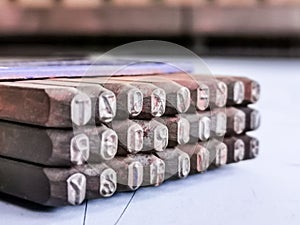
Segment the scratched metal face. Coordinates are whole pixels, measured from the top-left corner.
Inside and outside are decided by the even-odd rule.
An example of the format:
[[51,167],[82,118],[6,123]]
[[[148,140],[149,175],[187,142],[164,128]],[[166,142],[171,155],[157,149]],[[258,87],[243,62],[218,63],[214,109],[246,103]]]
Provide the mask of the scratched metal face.
[[128,92],[127,105],[129,115],[134,116],[136,116],[140,114],[142,110],[143,104],[143,96],[142,92],[137,89],[132,89]]
[[157,158],[157,159],[153,161],[150,165],[150,184],[156,186],[160,185],[164,180],[165,172],[165,162],[164,164],[163,160]]
[[235,134],[240,134],[245,130],[246,122],[246,117],[245,113],[239,110],[235,113],[233,121],[234,123],[234,131],[237,133]]
[[91,99],[87,95],[83,93],[79,93],[72,99],[71,106],[71,118],[73,123],[79,126],[85,125],[90,121],[92,114],[92,104]]
[[259,100],[260,96],[260,86],[256,81],[252,81],[251,86],[251,101],[255,103],[256,102]]
[[141,126],[137,124],[134,124],[130,126],[127,133],[127,147],[128,151],[132,153],[136,153],[142,150],[143,146],[143,130]]
[[218,112],[212,116],[212,123],[213,127],[212,128],[217,136],[224,136],[226,132],[227,124],[227,117],[225,113],[223,112]]
[[99,120],[106,123],[109,122],[111,122],[116,115],[116,97],[114,93],[110,91],[104,91],[106,92],[102,92],[99,96]]
[[234,144],[234,161],[237,162],[238,162],[244,159],[245,153],[245,146],[244,142],[240,139],[237,139]]
[[227,157],[228,151],[227,146],[223,143],[221,142],[216,145],[216,158],[215,162],[216,166],[220,166],[225,165],[227,161]]
[[179,113],[183,113],[187,111],[189,109],[190,105],[191,97],[189,89],[185,88],[186,87],[181,87],[177,92],[176,100],[176,104],[175,105]]
[[166,94],[164,90],[160,88],[156,88],[151,94],[151,114],[156,117],[160,117],[161,116],[165,113],[166,103]]
[[178,144],[184,144],[188,143],[188,142],[190,138],[190,125],[189,121],[185,118],[183,118],[181,117],[178,122],[177,136],[177,140]]
[[183,152],[181,152],[178,158],[178,176],[179,178],[183,178],[187,176],[188,176],[188,175],[190,171],[190,160],[189,155]]
[[218,107],[224,107],[226,104],[228,95],[228,91],[227,86],[224,82],[218,81],[216,85],[216,94],[215,105]]
[[68,202],[73,205],[77,205],[82,203],[84,201],[86,193],[86,178],[83,174],[79,173],[75,173],[67,179],[67,186]]
[[236,81],[234,84],[233,91],[233,99],[236,104],[241,104],[243,101],[245,97],[245,88],[244,83],[240,81]]
[[253,157],[257,157],[259,153],[259,143],[258,139],[254,138],[252,138],[252,140],[250,142],[250,152],[252,156]]
[[209,87],[207,85],[203,84],[199,84],[199,88],[197,90],[197,104],[196,104],[198,109],[202,111],[206,110],[208,108],[210,99],[209,95],[210,95]]
[[82,164],[88,160],[90,151],[90,145],[88,136],[84,134],[77,134],[79,135],[75,135],[71,140],[70,147],[70,156],[71,162],[77,165],[81,165]]
[[132,162],[128,167],[128,186],[129,186],[131,190],[135,190],[139,188],[142,184],[143,180],[143,167],[141,163],[139,162]]
[[200,118],[199,123],[199,138],[201,141],[205,141],[209,139],[211,130],[211,120],[206,116],[202,116],[204,117]]
[[251,112],[250,119],[250,129],[254,130],[257,129],[260,125],[260,123],[261,119],[260,114],[257,110],[255,110]]
[[111,129],[108,129],[101,133],[100,138],[101,136],[100,150],[100,154],[103,159],[108,160],[112,159],[116,154],[117,153],[118,143],[118,137],[116,133],[116,132]]
[[109,168],[103,171],[100,176],[100,186],[99,191],[100,195],[104,197],[108,197],[112,196],[115,192],[117,187],[117,175],[115,171],[113,169]]
[[201,147],[197,153],[196,158],[197,158],[196,163],[197,161],[197,170],[198,172],[202,172],[206,171],[209,166],[210,154],[207,148],[201,146]]
[[158,151],[162,151],[167,147],[168,143],[168,129],[165,125],[161,124],[158,124],[154,129],[153,134],[154,132],[154,137],[153,142],[154,140],[153,146],[154,150]]

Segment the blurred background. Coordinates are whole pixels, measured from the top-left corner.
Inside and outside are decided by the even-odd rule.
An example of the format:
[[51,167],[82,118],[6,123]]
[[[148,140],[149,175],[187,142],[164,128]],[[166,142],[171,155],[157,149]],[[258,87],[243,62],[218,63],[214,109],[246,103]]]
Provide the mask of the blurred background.
[[252,56],[293,57],[300,56],[300,0],[83,0],[0,0],[0,56],[56,56],[61,54],[74,56],[96,52],[100,49],[104,51],[128,42],[147,39],[154,39],[171,41],[186,47],[203,56]]
[[[262,125],[255,135],[260,139],[261,153],[257,160],[227,167],[198,176],[192,176],[185,180],[171,182],[156,188],[145,188],[133,193],[121,193],[115,198],[93,201],[77,207],[70,207],[48,210],[42,210],[24,202],[0,195],[1,220],[0,224],[20,224],[20,219],[24,225],[57,224],[87,225],[110,224],[199,224],[199,221],[214,225],[224,224],[224,220],[232,225],[249,224],[300,225],[300,182],[299,178],[300,170],[300,152],[299,145],[300,109],[299,98],[300,76],[296,76],[300,70],[300,28],[300,0],[0,0],[0,59],[36,57],[81,57],[100,54],[128,42],[149,39],[169,41],[188,48],[203,58],[213,74],[248,76],[258,81],[262,87],[262,96],[257,106],[262,116]],[[175,52],[172,57],[182,59]]]

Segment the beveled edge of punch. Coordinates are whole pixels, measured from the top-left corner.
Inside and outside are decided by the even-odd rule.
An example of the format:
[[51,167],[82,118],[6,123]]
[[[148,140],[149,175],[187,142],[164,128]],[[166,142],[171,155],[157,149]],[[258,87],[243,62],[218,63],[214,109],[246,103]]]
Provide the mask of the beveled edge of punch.
[[165,112],[166,106],[166,94],[164,90],[158,87],[154,89],[151,94],[151,113],[154,117],[158,117],[162,116]]
[[251,153],[254,158],[258,156],[259,154],[259,140],[257,138],[251,137],[250,144],[250,151]]
[[118,147],[118,137],[117,133],[113,130],[109,128],[106,128],[100,135],[101,140],[100,147],[100,153],[101,157],[105,160],[111,160],[116,155]]
[[190,138],[190,123],[187,119],[183,117],[179,117],[178,123],[177,134],[177,140],[178,144],[185,144],[189,142]]
[[69,204],[74,205],[78,205],[82,203],[85,199],[86,191],[86,178],[83,174],[79,173],[76,173],[72,175],[67,179],[67,199]]
[[197,167],[197,172],[203,172],[207,170],[209,166],[210,162],[210,154],[208,149],[202,146],[200,146],[200,148],[196,155],[197,161],[196,159],[197,164],[196,169]]
[[243,111],[239,110],[238,109],[234,115],[233,120],[234,125],[233,123],[233,128],[236,134],[240,134],[245,130],[246,126],[246,115]]
[[157,159],[153,161],[150,165],[150,184],[156,186],[161,185],[159,184],[163,183],[165,175],[165,165],[164,161],[158,158]]
[[135,88],[130,88],[132,89],[129,89],[127,97],[127,109],[130,116],[137,116],[142,112],[143,104],[143,95],[141,91],[139,89]]
[[250,118],[250,129],[254,130],[258,128],[259,128],[261,120],[261,116],[258,110],[254,109],[253,110],[251,113]]
[[219,142],[218,144],[217,142],[216,149],[216,161],[215,159],[216,166],[222,166],[226,164],[227,162],[228,150],[226,144],[222,143],[224,142]]
[[241,81],[235,81],[233,85],[233,99],[234,103],[239,104],[240,104],[244,101],[245,95],[245,87],[243,82]]
[[180,151],[180,154],[178,158],[178,176],[179,178],[183,178],[187,177],[190,172],[190,158],[188,154],[184,152]]
[[81,165],[85,163],[89,158],[90,152],[90,145],[88,136],[86,134],[80,133],[82,134],[78,134],[73,137],[72,138],[70,142],[70,158],[71,162],[77,165]]
[[100,174],[100,178],[99,182],[100,182],[99,190],[99,194],[103,197],[108,197],[112,196],[115,192],[117,188],[117,173],[111,168],[107,168]]
[[227,103],[228,91],[227,85],[223,82],[221,81],[217,81],[216,86],[216,94],[215,105],[218,107],[224,107],[226,104]]
[[191,102],[191,94],[188,88],[181,86],[183,87],[180,87],[176,94],[176,108],[178,112],[179,113],[185,113],[189,109]]
[[131,190],[135,190],[139,188],[142,184],[143,180],[143,166],[140,162],[136,161],[131,163],[128,165],[128,186]]
[[127,150],[131,153],[136,153],[142,150],[143,146],[143,129],[139,124],[135,123],[131,125],[130,126],[127,131]]
[[201,141],[205,141],[209,139],[211,135],[211,120],[208,116],[204,116],[200,118],[199,123],[199,138]]
[[257,82],[253,80],[251,83],[251,101],[254,103],[258,101],[260,97],[260,90],[261,92],[260,84]]
[[105,123],[111,122],[115,117],[116,115],[117,106],[117,102],[115,94],[112,91],[106,90],[101,93],[100,94],[98,98],[98,108],[99,120]]
[[245,144],[243,140],[241,139],[237,139],[234,143],[234,161],[237,162],[242,161],[244,159],[245,155]]
[[91,120],[92,116],[92,103],[90,98],[87,94],[83,93],[79,93],[75,95],[71,102],[71,119],[74,124],[78,126],[82,126],[85,125]]
[[153,139],[154,143],[153,144],[154,150],[159,151],[163,151],[168,145],[168,138],[169,134],[167,126],[166,126],[163,124],[156,121],[152,121],[157,123],[157,125],[155,127],[153,132],[154,140]]
[[202,111],[206,110],[209,106],[210,100],[210,91],[208,86],[202,83],[199,83],[199,86],[197,90],[197,101],[196,105],[198,109]]
[[216,113],[213,117],[215,121],[215,126],[214,131],[217,136],[221,136],[220,137],[225,135],[227,130],[227,116],[225,112],[216,112]]

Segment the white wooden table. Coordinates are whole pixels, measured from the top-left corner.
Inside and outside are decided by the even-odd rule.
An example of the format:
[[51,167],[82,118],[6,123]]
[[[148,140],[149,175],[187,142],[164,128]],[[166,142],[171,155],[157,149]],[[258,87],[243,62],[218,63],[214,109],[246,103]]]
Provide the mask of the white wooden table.
[[81,206],[47,209],[0,194],[0,224],[7,225],[21,224],[26,225],[40,225],[57,224],[73,225],[140,224],[195,224],[217,225],[221,224],[240,225],[269,225],[300,225],[300,118],[300,60],[280,59],[238,59],[210,58],[205,60],[214,73],[244,75],[254,78],[260,82],[262,87],[262,95],[261,100],[257,105],[262,115],[262,127],[254,134],[260,139],[261,147],[261,153],[258,159],[228,166],[200,175],[191,176],[184,180],[173,181],[156,188],[143,188],[134,193],[120,193],[109,199],[93,200]]

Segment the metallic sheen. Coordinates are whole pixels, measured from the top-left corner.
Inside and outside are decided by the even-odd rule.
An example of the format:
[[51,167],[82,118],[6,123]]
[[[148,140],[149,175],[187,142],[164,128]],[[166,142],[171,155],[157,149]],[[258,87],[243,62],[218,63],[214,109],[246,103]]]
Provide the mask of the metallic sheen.
[[109,160],[113,158],[116,155],[118,146],[118,137],[115,131],[111,129],[108,128],[100,134],[100,153],[101,157],[105,160]]
[[128,95],[127,104],[129,115],[134,116],[136,116],[140,114],[142,110],[143,104],[143,95],[141,91],[137,89],[131,89],[130,91],[129,89]]
[[71,116],[72,122],[76,125],[80,126],[85,125],[90,121],[92,114],[92,106],[91,99],[86,94],[82,93],[79,93],[81,94],[77,94],[72,100],[71,105]]
[[116,172],[112,169],[111,168],[107,168],[101,173],[100,178],[100,186],[99,191],[100,195],[104,197],[108,197],[112,196],[115,192],[117,187],[117,176]]
[[82,203],[84,201],[86,193],[86,178],[83,174],[79,173],[75,173],[67,179],[67,194],[68,202],[73,205],[77,205]]
[[165,172],[165,162],[164,164],[163,160],[158,159],[154,161],[150,164],[150,184],[157,186],[161,184],[164,180]]
[[111,122],[116,115],[116,97],[114,93],[110,91],[106,90],[108,91],[103,92],[100,94],[98,99],[99,103],[98,106],[100,107],[98,108],[99,114],[99,120],[106,123],[109,122]]
[[199,123],[199,138],[201,141],[205,141],[209,139],[210,138],[211,126],[211,120],[206,116],[204,116],[200,118]]
[[185,118],[180,117],[180,119],[178,121],[177,138],[178,145],[179,144],[185,144],[189,142],[190,136],[190,125],[189,121]]
[[132,162],[128,167],[128,188],[129,186],[131,190],[135,190],[139,188],[142,184],[143,180],[143,167],[141,163],[139,162]]
[[244,83],[240,81],[236,81],[234,84],[233,89],[233,101],[237,104],[241,104],[243,101],[245,97],[245,88]]
[[245,155],[245,146],[244,142],[240,139],[237,139],[234,144],[234,161],[237,162],[238,162],[244,159]]
[[77,165],[79,165],[83,164],[88,160],[90,152],[90,145],[88,136],[84,134],[77,134],[71,139],[70,148],[70,158],[71,162]]
[[166,94],[164,90],[160,88],[157,88],[152,92],[151,97],[151,114],[156,117],[160,117],[161,116],[165,113],[166,105]]
[[128,128],[127,139],[127,148],[130,153],[136,153],[142,150],[143,146],[143,131],[142,127],[138,124],[133,124]]
[[197,90],[197,102],[196,104],[198,109],[202,111],[206,110],[208,108],[210,99],[210,94],[209,87],[207,85],[199,83],[199,88]]

